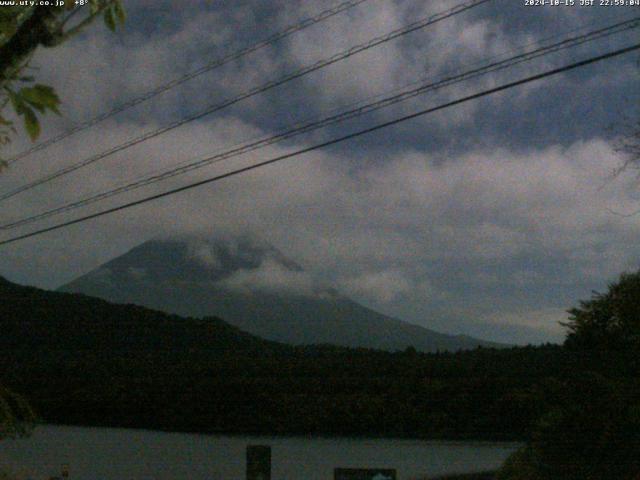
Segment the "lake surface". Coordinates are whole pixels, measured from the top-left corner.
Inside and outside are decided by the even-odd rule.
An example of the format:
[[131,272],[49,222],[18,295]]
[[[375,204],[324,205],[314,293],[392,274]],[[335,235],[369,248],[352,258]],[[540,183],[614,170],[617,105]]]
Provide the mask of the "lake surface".
[[26,478],[45,479],[60,473],[63,464],[69,464],[70,480],[244,480],[246,473],[246,446],[251,445],[270,445],[272,449],[272,480],[333,480],[333,469],[337,467],[352,468],[397,468],[398,480],[411,480],[449,473],[470,472],[497,468],[519,445],[511,443],[428,441],[384,439],[357,439],[302,437],[285,438],[199,435],[123,429],[41,426],[27,439],[0,441],[0,470],[8,468]]

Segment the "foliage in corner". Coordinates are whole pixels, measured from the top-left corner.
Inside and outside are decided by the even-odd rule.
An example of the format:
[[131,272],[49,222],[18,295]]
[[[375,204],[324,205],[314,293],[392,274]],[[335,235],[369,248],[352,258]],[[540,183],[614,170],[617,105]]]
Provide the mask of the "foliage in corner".
[[[113,31],[125,22],[126,16],[121,0],[87,0],[78,5],[73,2],[67,2],[66,6],[8,6],[0,9],[0,149],[8,144],[17,132],[12,116],[21,119],[24,127],[31,140],[35,141],[39,136],[41,129],[39,117],[48,112],[59,114],[60,99],[52,87],[35,82],[33,77],[24,74],[34,53],[38,47],[56,47],[79,33],[102,14],[106,26]],[[6,107],[11,107],[13,116],[6,113]],[[7,164],[0,158],[0,169]]]
[[[59,108],[60,100],[52,87],[41,84],[34,84],[36,85],[20,88],[19,90],[15,90],[9,87],[5,87],[4,92],[9,100],[15,114],[23,119],[25,129],[33,142],[38,138],[41,129],[37,114],[43,114],[50,110],[59,115]],[[15,132],[12,122],[0,114],[0,124],[10,129]],[[5,133],[2,138],[3,144],[9,143],[10,139]]]
[[622,274],[616,283],[610,284],[606,293],[600,293],[594,292],[590,300],[580,302],[579,307],[571,309],[569,321],[565,325],[569,331],[566,344],[570,348],[586,350],[623,351],[631,350],[635,353],[640,353],[640,272]]
[[580,302],[578,306],[569,310],[568,333],[564,348],[567,354],[568,369],[566,374],[558,378],[558,387],[553,392],[547,391],[539,403],[544,404],[546,410],[537,420],[526,445],[506,462],[498,476],[498,480],[552,480],[560,478],[567,480],[638,480],[640,468],[640,272],[621,274],[617,282],[610,284],[606,293],[593,293],[591,299]]
[[0,386],[0,440],[7,438],[14,438],[29,435],[33,428],[37,418],[31,407],[23,397],[8,389]]

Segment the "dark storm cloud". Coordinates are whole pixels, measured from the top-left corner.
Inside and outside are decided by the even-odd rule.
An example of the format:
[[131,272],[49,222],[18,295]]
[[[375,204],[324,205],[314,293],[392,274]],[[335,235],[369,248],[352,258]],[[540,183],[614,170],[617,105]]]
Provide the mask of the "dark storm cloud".
[[[622,113],[633,115],[638,102],[636,57],[630,56],[449,110],[359,140],[165,200],[3,248],[0,273],[21,282],[54,288],[153,236],[190,232],[217,234],[249,233],[268,240],[306,268],[305,278],[295,278],[299,286],[327,281],[365,304],[417,323],[446,331],[519,342],[534,329],[533,339],[558,339],[565,309],[624,270],[637,267],[638,217],[623,218],[609,213],[634,211],[638,194],[629,178],[601,186],[620,160],[609,143]],[[288,123],[328,113],[336,108],[395,89],[419,77],[444,75],[541,38],[590,24],[602,25],[629,12],[612,9],[526,8],[518,2],[497,1],[422,32],[418,32],[179,129],[5,203],[2,218],[17,218],[275,131]],[[57,87],[64,101],[65,117],[47,120],[45,136],[111,107],[230,50],[257,40],[330,4],[314,2],[138,2],[131,5],[126,31],[117,37],[99,28],[59,49],[38,54],[41,78]],[[2,190],[16,186],[227,97],[433,12],[454,6],[454,2],[374,1],[236,63],[223,67],[18,164],[0,179]],[[618,41],[580,48],[495,77],[467,83],[327,131],[306,136],[232,162],[236,166],[300,148],[320,139],[418,109],[629,42],[630,35]],[[87,212],[226,171],[225,163],[90,208]],[[268,271],[255,279],[241,278],[237,282],[279,280],[278,272]]]

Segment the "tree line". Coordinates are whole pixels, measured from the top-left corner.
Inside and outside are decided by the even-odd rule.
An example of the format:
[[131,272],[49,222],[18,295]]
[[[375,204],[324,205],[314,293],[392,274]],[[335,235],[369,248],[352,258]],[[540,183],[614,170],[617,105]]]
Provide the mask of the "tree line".
[[633,479],[640,470],[640,273],[623,275],[605,294],[597,294],[570,311],[566,344],[423,354],[410,347],[398,353],[324,345],[295,347],[259,339],[215,318],[197,319],[182,318],[131,305],[117,305],[82,295],[52,292],[0,282],[0,321],[3,361],[0,367],[0,382],[25,396],[44,422],[79,425],[146,428],[175,431],[214,433],[380,436],[444,439],[523,440],[527,445],[507,462],[500,475],[504,479]]

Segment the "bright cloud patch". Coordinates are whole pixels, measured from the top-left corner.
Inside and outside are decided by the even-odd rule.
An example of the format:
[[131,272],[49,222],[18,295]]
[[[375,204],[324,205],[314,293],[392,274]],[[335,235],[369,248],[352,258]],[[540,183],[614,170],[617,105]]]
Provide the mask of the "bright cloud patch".
[[271,259],[266,259],[258,268],[252,269],[244,269],[236,272],[217,284],[228,289],[235,291],[248,294],[255,291],[259,291],[276,294],[289,294],[307,296],[313,296],[319,293],[316,283],[310,275],[302,271],[291,270]]

